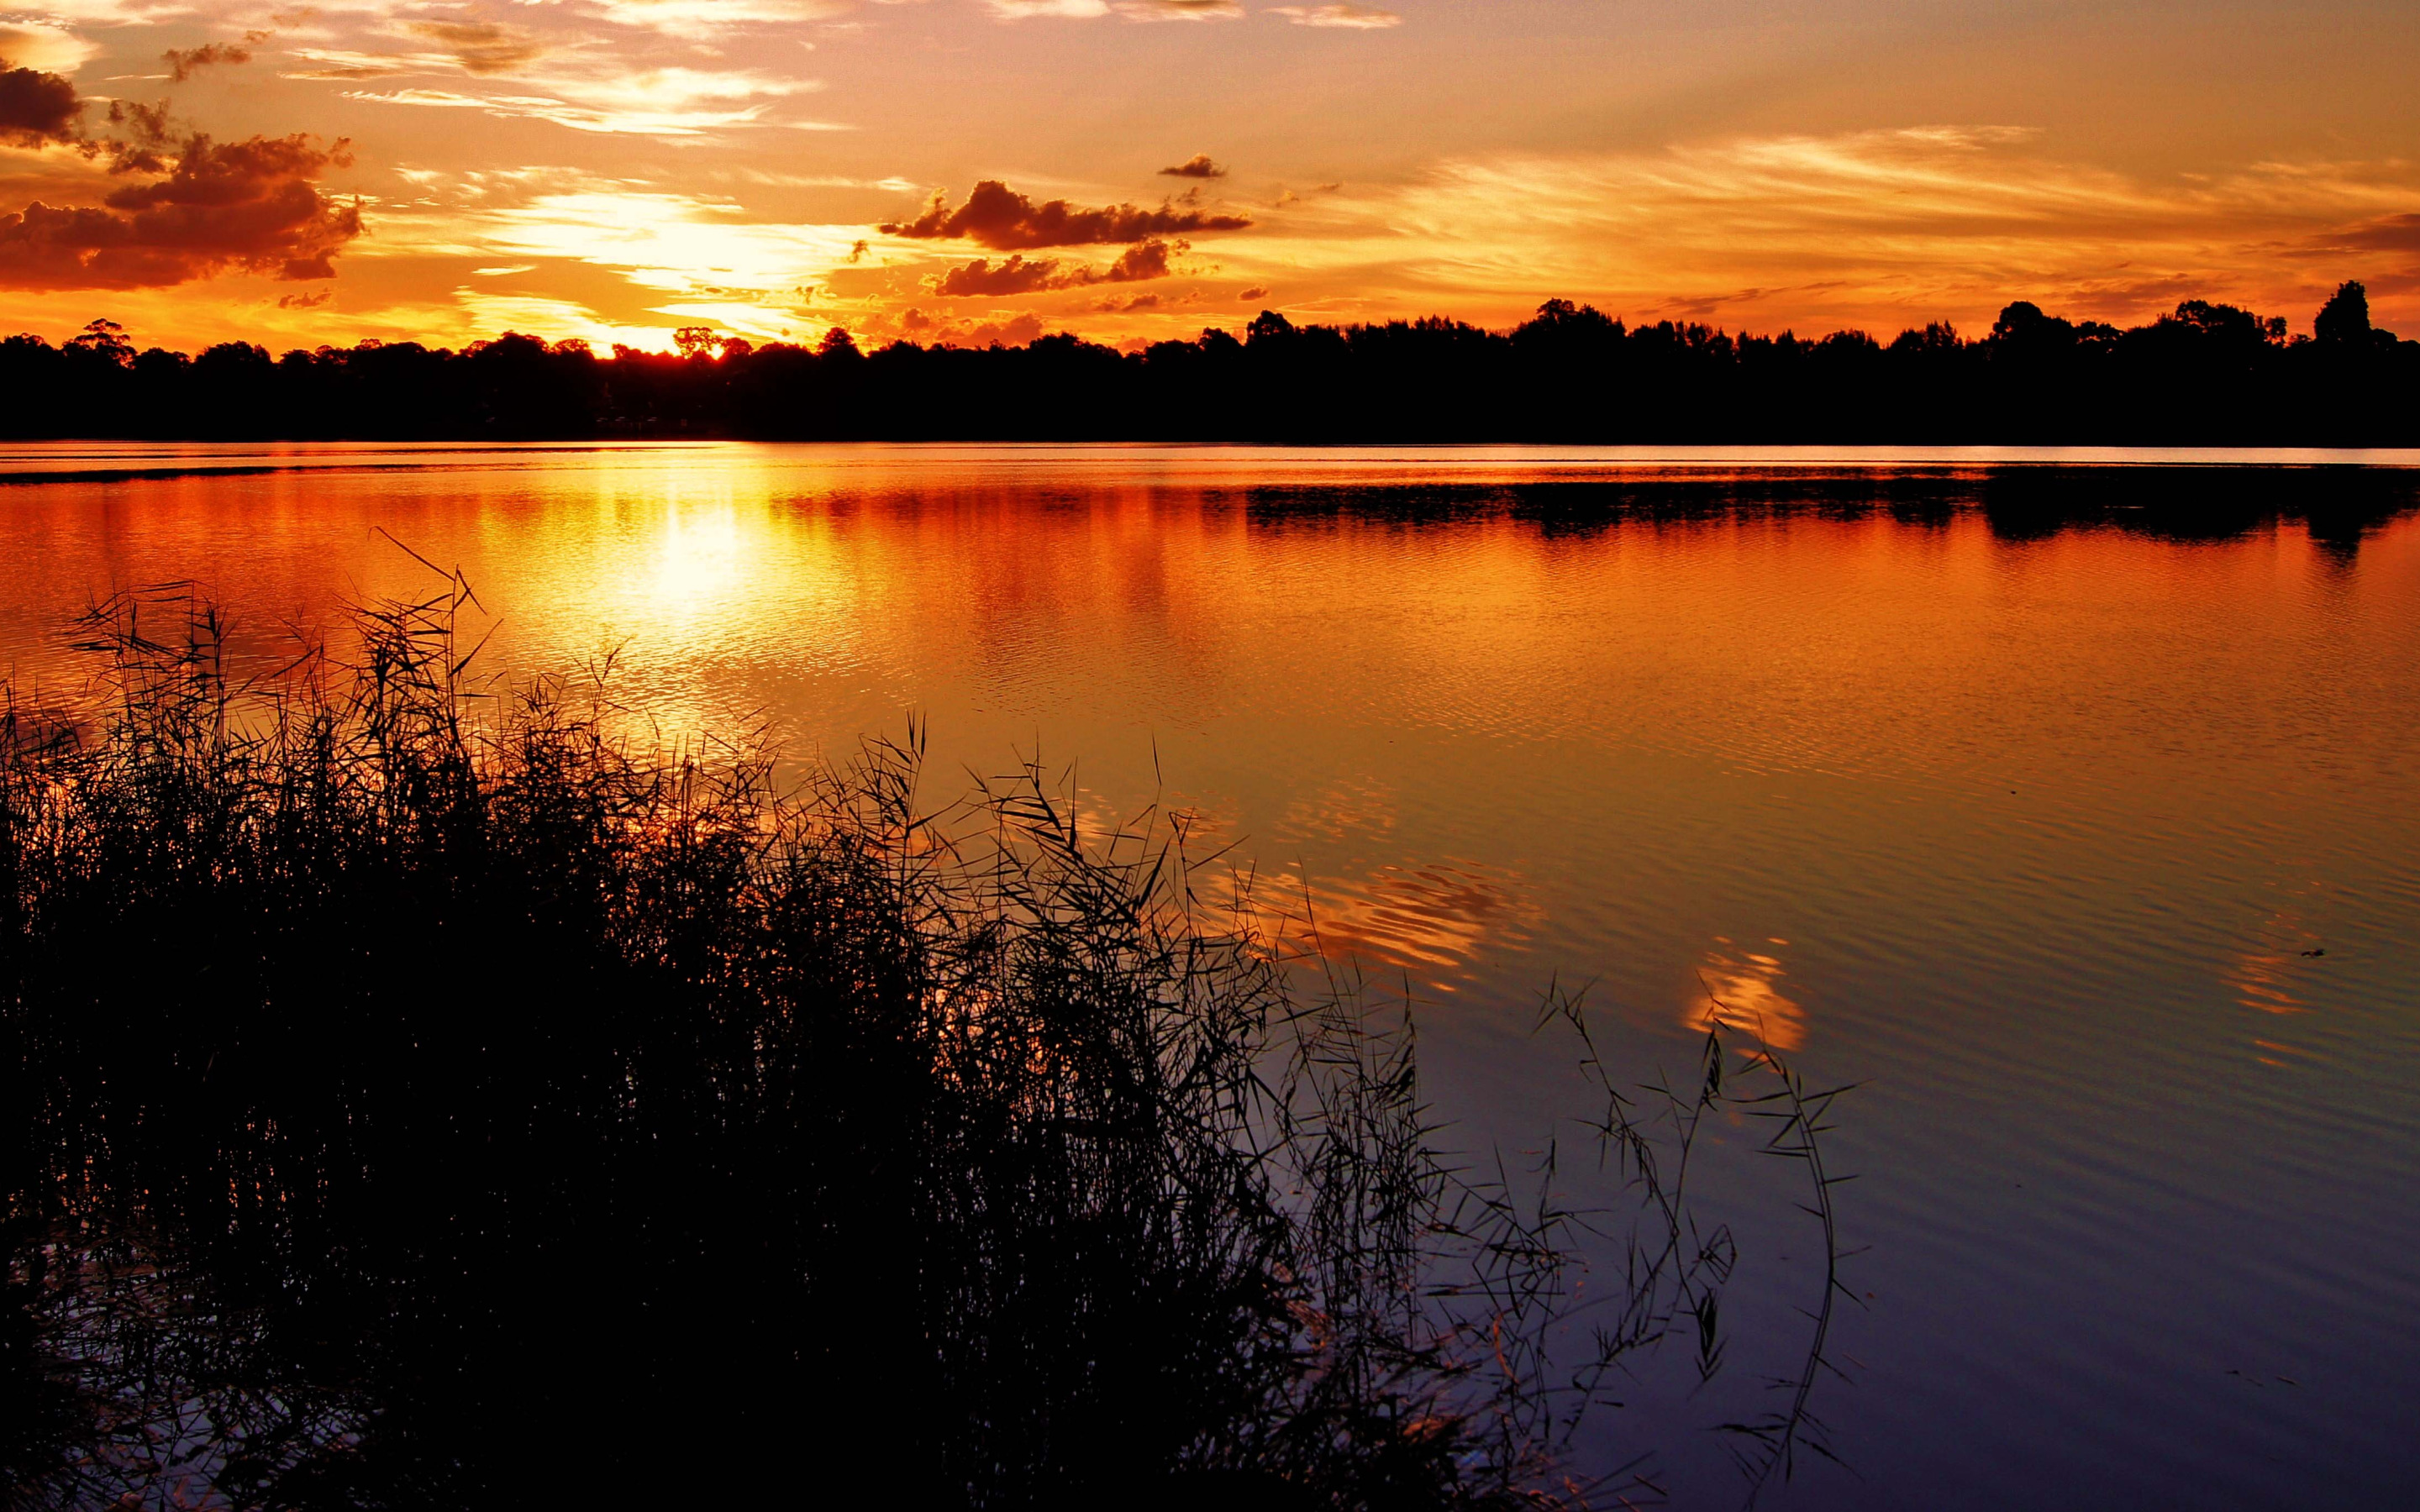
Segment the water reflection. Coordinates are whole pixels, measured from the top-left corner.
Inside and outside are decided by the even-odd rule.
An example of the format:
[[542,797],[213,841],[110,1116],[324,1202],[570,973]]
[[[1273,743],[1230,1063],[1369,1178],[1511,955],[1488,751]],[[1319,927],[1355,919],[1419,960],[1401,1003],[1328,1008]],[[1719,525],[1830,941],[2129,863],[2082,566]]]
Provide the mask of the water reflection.
[[1364,777],[1343,777],[1326,785],[1320,792],[1295,798],[1276,827],[1275,837],[1280,843],[1293,844],[1310,841],[1336,845],[1381,840],[1397,828],[1398,811],[1394,791]]
[[[655,553],[654,569],[645,581],[645,600],[658,614],[676,618],[722,608],[735,590],[761,571],[769,554],[744,539],[737,510],[727,503],[709,508],[676,504],[666,506]],[[766,522],[759,518],[756,546],[763,547]]]
[[2294,993],[2293,971],[2298,963],[2291,956],[2248,952],[2237,955],[2226,975],[2227,985],[2239,995],[2238,1001],[2244,1007],[2273,1014],[2290,1014],[2307,1011],[2308,1005]]
[[1456,992],[1469,967],[1491,949],[1499,950],[1525,943],[1541,916],[1515,872],[1472,861],[1449,859],[1420,864],[1386,862],[1361,876],[1320,879],[1311,886],[1317,937],[1323,949],[1333,957],[1421,971],[1430,988]]
[[[2257,926],[2258,944],[2233,952],[2220,975],[2242,1007],[2274,1015],[2301,1014],[2310,1011],[2305,981],[2328,952],[2310,918],[2312,899],[2281,905]],[[2314,889],[2304,886],[2290,890],[2307,894]]]
[[[419,573],[372,526],[468,572],[499,622],[495,666],[551,666],[620,645],[619,701],[675,733],[757,710],[798,749],[833,752],[923,720],[937,796],[1046,751],[1086,836],[1104,836],[1158,799],[1255,883],[1222,885],[1276,935],[1316,920],[1325,941],[1428,995],[1454,995],[1424,1030],[1474,1139],[1527,1140],[1542,1075],[1507,1044],[1550,975],[1603,982],[1595,1001],[1649,1005],[1622,1027],[1621,1066],[1659,1065],[1710,1014],[1803,1053],[1810,1076],[1868,1083],[1854,1215],[1882,1303],[1842,1324],[1877,1383],[1841,1410],[1870,1485],[1926,1485],[1968,1506],[2017,1501],[2004,1465],[2035,1462],[2123,1502],[2181,1460],[2240,1462],[2245,1502],[2363,1504],[2405,1450],[2420,1367],[2376,1349],[2419,1315],[2420,1201],[2407,1179],[2420,908],[2420,535],[2411,471],[2184,467],[2047,468],[1981,452],[1808,456],[1176,449],[675,448],[583,453],[260,459],[297,471],[0,488],[0,661],[39,674],[59,617],[108,585],[197,578],[268,639]],[[2256,1416],[2189,1386],[2250,1327],[2304,1389]],[[2237,1077],[2252,1053],[2314,1074]],[[2061,1223],[2021,1209],[2056,1179]],[[1812,1504],[1866,1507],[1862,1490],[1817,1491]]]
[[1750,1036],[1776,1051],[1800,1050],[1807,1040],[1807,1014],[1800,1001],[1782,993],[1778,984],[1788,974],[1780,958],[1770,951],[1788,947],[1789,940],[1771,936],[1760,945],[1738,945],[1727,936],[1715,936],[1716,949],[1707,951],[1697,971],[1700,991],[1689,1001],[1683,1022],[1698,1032],[1714,1026]]

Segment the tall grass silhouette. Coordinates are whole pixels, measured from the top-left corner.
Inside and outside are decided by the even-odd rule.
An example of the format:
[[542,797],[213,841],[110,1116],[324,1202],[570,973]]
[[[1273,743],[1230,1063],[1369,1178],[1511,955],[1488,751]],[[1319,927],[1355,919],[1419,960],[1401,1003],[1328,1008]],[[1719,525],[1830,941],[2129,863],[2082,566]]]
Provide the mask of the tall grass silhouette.
[[[426,598],[363,609],[345,644],[239,676],[222,616],[185,584],[116,596],[82,622],[98,696],[68,710],[8,699],[0,722],[0,1506],[425,1507],[812,1499],[849,1485],[905,1505],[1529,1506],[1649,1496],[1640,1473],[1581,1480],[1566,1452],[1604,1381],[1637,1351],[1682,1332],[1714,1370],[1728,1237],[1697,1233],[1681,1178],[1698,1116],[1724,1103],[1723,1067],[1783,1072],[1793,1140],[1818,1125],[1786,1069],[1708,1041],[1705,1084],[1637,1106],[1597,1057],[1575,999],[1554,997],[1606,1097],[1594,1134],[1637,1210],[1571,1211],[1552,1175],[1454,1165],[1423,1110],[1411,1023],[1351,976],[1294,960],[1164,814],[1096,833],[1034,768],[937,810],[921,803],[919,733],[794,780],[755,735],[669,746],[628,733],[599,676],[489,679],[459,628],[477,604],[457,574]],[[1633,1262],[1588,1328],[1567,1280],[1576,1245],[1619,1230]],[[1748,1428],[1769,1472],[1808,1431],[1803,1391],[1791,1413]]]

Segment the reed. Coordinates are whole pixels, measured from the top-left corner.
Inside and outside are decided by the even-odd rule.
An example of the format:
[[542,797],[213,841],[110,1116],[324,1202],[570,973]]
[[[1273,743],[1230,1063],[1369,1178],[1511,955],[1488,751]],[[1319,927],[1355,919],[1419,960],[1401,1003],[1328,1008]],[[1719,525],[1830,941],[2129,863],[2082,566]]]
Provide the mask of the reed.
[[[1441,1154],[1420,1099],[1412,1024],[1344,973],[1318,977],[1253,929],[1248,895],[1165,814],[1094,834],[1036,769],[938,809],[921,802],[919,732],[792,782],[758,734],[670,747],[628,736],[601,673],[510,686],[486,676],[460,629],[476,602],[458,575],[425,598],[364,609],[346,645],[240,677],[222,618],[183,584],[112,598],[81,625],[98,695],[70,718],[8,699],[0,711],[0,1189],[7,1227],[0,1364],[0,1506],[461,1506],[813,1499],[855,1486],[908,1505],[1282,1504],[1344,1507],[1538,1505],[1642,1493],[1645,1480],[1575,1481],[1565,1453],[1606,1374],[1672,1331],[1702,1336],[1711,1372],[1723,1241],[1700,1239],[1659,1150],[1692,1128],[1641,1117],[1606,1073],[1599,1144],[1621,1158],[1636,1213],[1566,1211],[1551,1181],[1461,1169]],[[1630,1223],[1633,1275],[1575,1358],[1567,1269],[1582,1235]],[[1804,1396],[1755,1442],[1784,1457],[1799,1436]],[[1718,1077],[1663,1109],[1692,1119],[1721,1094]]]

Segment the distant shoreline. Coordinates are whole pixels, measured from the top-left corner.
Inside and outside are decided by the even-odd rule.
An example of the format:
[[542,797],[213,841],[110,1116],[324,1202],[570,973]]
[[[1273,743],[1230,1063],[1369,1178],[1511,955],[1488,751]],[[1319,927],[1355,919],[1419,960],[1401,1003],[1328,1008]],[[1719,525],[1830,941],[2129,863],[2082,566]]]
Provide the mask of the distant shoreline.
[[681,356],[511,334],[454,351],[404,343],[285,352],[232,342],[193,355],[136,346],[116,325],[99,320],[65,347],[24,334],[0,341],[0,381],[15,401],[0,418],[0,439],[437,442],[672,440],[1641,445],[2420,447],[2420,344],[2371,327],[2362,285],[2348,283],[2313,321],[2317,336],[2288,336],[2285,319],[2193,299],[2144,327],[2066,321],[2018,301],[1978,340],[1938,322],[1883,343],[1861,332],[1763,337],[1668,321],[1632,328],[1590,307],[1549,300],[1528,322],[1500,332],[1441,318],[1357,326],[1301,326],[1264,311],[1239,338],[1224,331],[1124,351],[1060,332],[1018,347],[890,347],[864,352],[837,327],[815,349],[685,330]]

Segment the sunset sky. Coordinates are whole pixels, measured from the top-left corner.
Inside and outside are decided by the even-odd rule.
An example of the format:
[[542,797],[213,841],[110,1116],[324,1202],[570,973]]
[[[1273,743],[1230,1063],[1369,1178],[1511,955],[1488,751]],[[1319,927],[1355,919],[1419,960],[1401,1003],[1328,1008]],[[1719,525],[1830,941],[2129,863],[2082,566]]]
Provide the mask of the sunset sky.
[[2125,323],[2201,293],[2288,316],[2298,331],[2338,280],[2366,279],[2380,323],[2420,336],[2420,7],[2410,0],[2046,3],[2042,0],[1401,0],[1269,6],[1255,0],[630,0],[306,8],[64,0],[0,23],[0,326],[61,339],[96,316],[121,320],[139,345],[256,340],[275,349],[374,337],[453,344],[510,330],[662,348],[681,324],[809,341],[839,323],[868,339],[987,341],[1065,328],[1107,343],[1188,335],[1275,307],[1298,320],[1346,321],[1437,313],[1503,326],[1551,295],[1585,300],[1633,320],[1682,316],[1755,330],[1894,329],[1943,317],[1976,334],[2008,298]]

